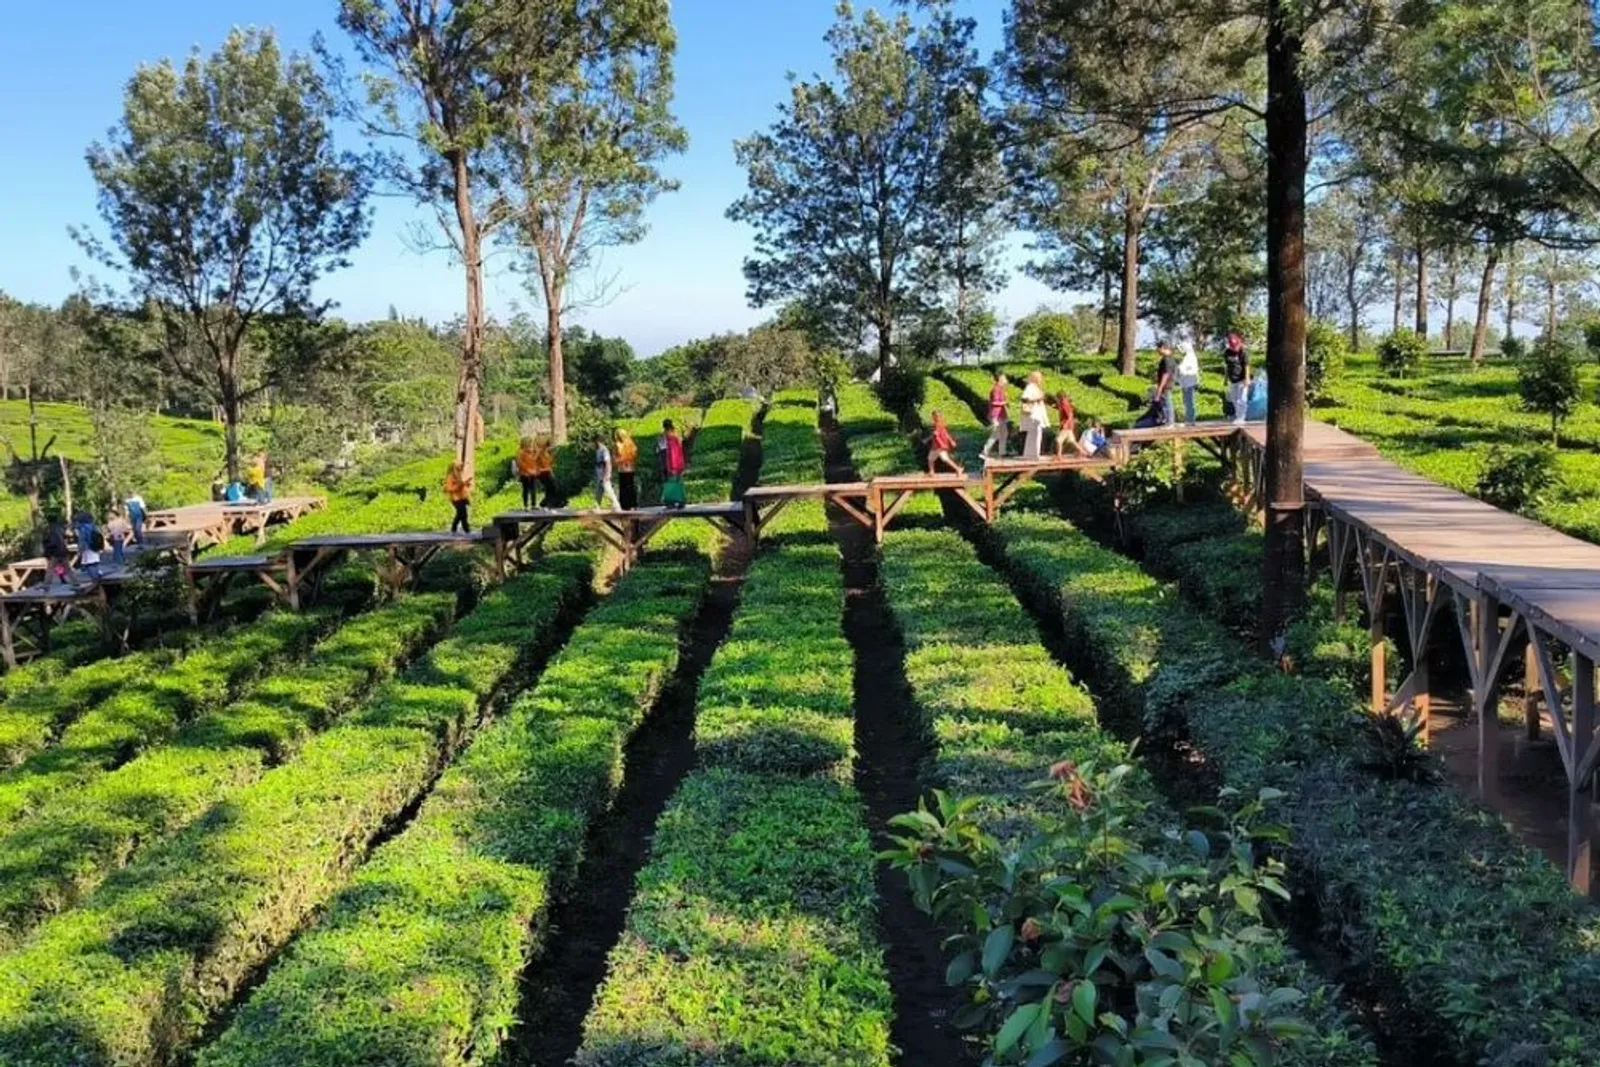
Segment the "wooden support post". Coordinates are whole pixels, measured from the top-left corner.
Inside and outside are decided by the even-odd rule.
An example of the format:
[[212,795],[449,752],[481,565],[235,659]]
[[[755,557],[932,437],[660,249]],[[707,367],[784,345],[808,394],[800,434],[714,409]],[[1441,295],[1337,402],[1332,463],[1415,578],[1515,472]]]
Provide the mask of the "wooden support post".
[[1184,465],[1184,440],[1176,437],[1173,441],[1173,467],[1175,491],[1178,502],[1182,503],[1184,499],[1183,483]]
[[1473,693],[1473,705],[1478,724],[1478,790],[1480,798],[1487,804],[1491,803],[1498,793],[1499,738],[1497,696],[1497,683],[1502,663],[1498,600],[1492,596],[1480,594],[1473,604],[1476,655],[1479,663],[1478,684]]
[[1582,774],[1578,755],[1586,752],[1593,738],[1596,724],[1595,691],[1595,662],[1581,655],[1574,654],[1572,732],[1574,759],[1574,774],[1570,784],[1569,798],[1568,873],[1573,888],[1581,894],[1588,895],[1591,888],[1591,873],[1593,857],[1593,818],[1592,774]]
[[[1536,650],[1534,646],[1536,636],[1530,631],[1529,641],[1524,651],[1524,688],[1523,707],[1526,730],[1526,736],[1529,741],[1537,741],[1541,735],[1541,718],[1539,710],[1541,695]],[[1552,709],[1552,716],[1560,709]]]
[[1413,701],[1418,719],[1421,725],[1421,738],[1425,748],[1430,743],[1431,727],[1431,694],[1430,677],[1426,649],[1415,652],[1414,677],[1415,692]]
[[15,668],[18,663],[15,648],[15,623],[9,605],[0,604],[0,653],[7,668]]
[[1373,714],[1382,715],[1387,705],[1386,679],[1385,627],[1381,599],[1378,606],[1370,611],[1369,637],[1371,646],[1370,658],[1371,688],[1371,709]]
[[297,611],[301,609],[300,590],[300,579],[298,557],[299,553],[292,548],[287,552],[286,561],[285,584],[287,592],[287,600],[291,609]]

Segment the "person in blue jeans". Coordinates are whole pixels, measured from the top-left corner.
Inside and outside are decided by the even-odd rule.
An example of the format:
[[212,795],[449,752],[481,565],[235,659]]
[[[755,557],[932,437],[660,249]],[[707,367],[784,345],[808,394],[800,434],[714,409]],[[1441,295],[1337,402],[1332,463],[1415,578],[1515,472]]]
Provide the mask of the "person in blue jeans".
[[1160,425],[1171,427],[1175,422],[1174,402],[1172,392],[1176,383],[1178,368],[1174,358],[1172,345],[1165,340],[1158,344],[1158,362],[1154,375],[1153,404],[1159,408],[1163,417]]
[[125,504],[128,520],[131,527],[132,540],[135,545],[144,546],[144,525],[147,518],[147,512],[145,503],[141,495],[134,493],[126,497]]

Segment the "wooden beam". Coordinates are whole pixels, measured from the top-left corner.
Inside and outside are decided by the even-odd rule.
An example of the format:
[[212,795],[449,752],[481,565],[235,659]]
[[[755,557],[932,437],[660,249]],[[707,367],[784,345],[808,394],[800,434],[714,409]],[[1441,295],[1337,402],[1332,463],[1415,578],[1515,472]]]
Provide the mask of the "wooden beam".
[[[1590,892],[1593,852],[1593,805],[1592,772],[1588,775],[1574,775],[1569,793],[1568,875],[1576,892],[1586,895]],[[1595,663],[1578,654],[1575,659],[1573,683],[1573,741],[1585,750],[1593,745],[1596,722],[1595,693]]]
[[[1499,601],[1492,596],[1482,595],[1473,605],[1475,643],[1478,659],[1478,683],[1473,692],[1473,704],[1478,726],[1478,794],[1486,804],[1491,803],[1498,793],[1499,736],[1496,703],[1497,659],[1503,657],[1504,640],[1499,631]],[[1507,635],[1516,625],[1513,620],[1507,627]]]
[[1529,647],[1533,650],[1538,669],[1538,679],[1546,701],[1556,741],[1569,781],[1576,787],[1578,766],[1574,746],[1573,735],[1565,716],[1565,709],[1556,685],[1556,674],[1546,645],[1540,634],[1528,624]]

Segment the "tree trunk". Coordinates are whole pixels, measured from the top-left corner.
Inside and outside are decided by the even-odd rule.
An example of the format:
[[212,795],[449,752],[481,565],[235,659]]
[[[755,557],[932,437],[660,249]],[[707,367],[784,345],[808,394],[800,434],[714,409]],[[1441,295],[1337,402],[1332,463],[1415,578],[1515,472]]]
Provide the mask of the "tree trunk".
[[463,328],[461,361],[457,389],[453,433],[456,460],[461,463],[464,477],[471,480],[475,475],[475,451],[480,425],[479,407],[481,380],[482,346],[484,329],[483,270],[480,232],[471,198],[469,167],[465,151],[456,150],[450,160],[453,172],[455,210],[462,239],[462,255],[466,284],[466,313]]
[[1505,323],[1504,336],[1509,339],[1516,337],[1514,326],[1518,292],[1518,285],[1516,274],[1518,268],[1515,244],[1507,249],[1507,266],[1505,284]]
[[1474,367],[1482,365],[1486,344],[1486,338],[1494,275],[1498,262],[1500,252],[1499,245],[1491,245],[1487,248],[1484,268],[1477,300],[1476,314],[1469,358]]
[[1303,465],[1306,318],[1305,231],[1305,183],[1308,155],[1306,97],[1300,65],[1303,45],[1294,5],[1288,0],[1273,0],[1269,5],[1267,36],[1268,94],[1266,113],[1267,165],[1267,267],[1268,289],[1267,343],[1268,411],[1264,472],[1266,504],[1261,639],[1269,654],[1280,655],[1287,630],[1299,611],[1304,591],[1305,567]]
[[1138,325],[1138,295],[1139,243],[1141,220],[1137,211],[1129,206],[1124,216],[1123,268],[1119,320],[1118,362],[1120,374],[1136,375],[1136,345]]
[[892,325],[887,316],[882,316],[877,326],[878,344],[878,358],[880,373],[880,378],[887,375],[890,369],[893,351],[893,340]]
[[1349,346],[1351,353],[1356,352],[1359,346],[1360,312],[1359,299],[1357,293],[1357,260],[1352,256],[1346,271],[1345,297],[1349,314]]
[[1099,310],[1100,334],[1097,351],[1099,355],[1104,356],[1109,350],[1110,324],[1109,309],[1111,297],[1112,275],[1110,270],[1102,271],[1102,299]]
[[1392,316],[1391,332],[1396,332],[1400,329],[1403,299],[1405,284],[1403,265],[1401,259],[1397,256],[1393,263],[1395,283]]
[[233,388],[225,384],[222,391],[221,415],[224,428],[225,450],[225,468],[229,482],[239,481],[240,462],[239,449],[239,428],[241,421],[240,404]]
[[1455,323],[1455,306],[1459,293],[1459,253],[1456,247],[1452,245],[1448,253],[1446,268],[1446,317],[1444,339],[1444,348],[1453,350],[1455,343],[1454,327]]
[[1547,279],[1547,297],[1546,336],[1555,337],[1557,325],[1558,283],[1553,271]]
[[560,294],[552,279],[546,283],[547,331],[547,351],[549,370],[552,437],[557,445],[566,444],[568,440],[568,429],[564,374],[564,359],[560,313]]
[[1428,338],[1429,328],[1429,284],[1427,254],[1426,246],[1419,240],[1416,245],[1415,331],[1424,339]]

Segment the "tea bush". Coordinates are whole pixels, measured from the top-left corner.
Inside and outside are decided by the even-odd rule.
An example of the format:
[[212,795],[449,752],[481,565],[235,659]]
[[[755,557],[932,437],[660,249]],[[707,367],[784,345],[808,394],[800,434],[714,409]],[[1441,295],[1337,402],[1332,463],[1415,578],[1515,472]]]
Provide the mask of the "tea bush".
[[514,1015],[521,972],[549,933],[544,920],[555,897],[584,888],[573,884],[588,826],[610,802],[623,775],[623,748],[651,708],[678,660],[680,629],[693,612],[709,574],[703,556],[689,560],[655,559],[634,568],[584,621],[536,684],[480,735],[443,776],[406,832],[382,846],[245,1003],[221,1038],[197,1058],[202,1067],[293,1064],[385,1065],[492,1062]]
[[551,556],[534,572],[509,580],[401,677],[384,684],[361,708],[306,743],[294,759],[272,770],[102,883],[79,907],[41,925],[19,950],[0,959],[0,1062],[36,1065],[104,1062],[155,1067],[187,1052],[210,1019],[346,882],[372,840],[427,789],[441,764],[471,736],[482,708],[564,632],[563,620],[586,593],[592,570],[587,557]]
[[[959,1021],[978,1031],[998,1061],[1056,1049],[1064,1059],[1094,1043],[1155,1055],[1166,1031],[1210,1063],[1238,1054],[1246,1063],[1367,1064],[1375,1062],[1369,1042],[1340,1018],[1332,991],[1287,952],[1282,935],[1261,927],[1263,895],[1284,894],[1274,862],[1257,865],[1249,831],[1234,823],[1239,849],[1228,848],[1228,834],[1194,836],[1157,812],[1158,796],[1141,769],[1124,762],[1123,746],[1099,729],[1092,700],[1041,647],[1031,621],[1001,578],[978,561],[961,537],[945,531],[896,531],[884,544],[882,582],[906,644],[906,676],[934,743],[933,776],[950,794],[968,797],[896,820],[903,836],[895,860],[908,869],[921,902],[959,932],[949,977],[974,995]],[[1188,938],[1200,927],[1214,967],[1170,967],[1143,954],[1152,933],[1192,964],[1206,956]],[[1127,894],[1129,909],[1100,913],[1054,896],[1073,887],[1095,902]],[[1255,1058],[1253,1046],[1283,1039],[1278,1060]],[[1052,763],[1059,777],[1044,791],[1032,787]],[[1187,987],[1160,1010],[1150,1010],[1174,984]]]
[[190,721],[165,744],[59,798],[11,827],[0,840],[0,941],[12,943],[38,920],[68,907],[100,881],[111,868],[125,864],[135,852],[173,834],[219,800],[265,774],[269,766],[289,759],[311,734],[325,728],[439,631],[455,613],[455,593],[413,595],[345,622],[311,649],[304,664],[273,674],[242,699]]

